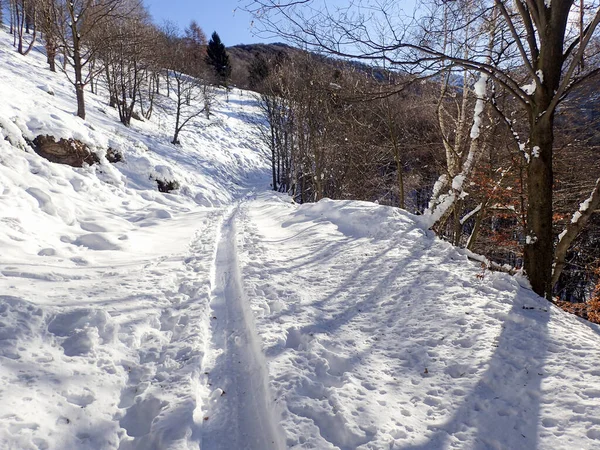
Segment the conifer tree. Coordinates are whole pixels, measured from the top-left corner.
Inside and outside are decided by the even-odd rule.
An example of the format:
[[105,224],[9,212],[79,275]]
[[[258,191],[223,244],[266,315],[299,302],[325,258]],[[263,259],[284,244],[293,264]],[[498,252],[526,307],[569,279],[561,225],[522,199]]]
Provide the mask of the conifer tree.
[[231,67],[228,54],[219,36],[216,32],[213,32],[208,43],[206,61],[214,70],[218,80],[219,85],[226,87],[228,87],[228,83],[231,73]]

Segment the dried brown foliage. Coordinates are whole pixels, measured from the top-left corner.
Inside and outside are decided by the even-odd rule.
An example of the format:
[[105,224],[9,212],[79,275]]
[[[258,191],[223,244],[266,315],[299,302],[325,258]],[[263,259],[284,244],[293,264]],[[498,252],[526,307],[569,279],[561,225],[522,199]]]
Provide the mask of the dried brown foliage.
[[600,324],[600,260],[597,268],[594,272],[597,278],[597,282],[590,298],[588,301],[581,303],[573,303],[565,301],[557,301],[556,303],[559,307],[567,312],[574,314],[591,322],[598,324]]

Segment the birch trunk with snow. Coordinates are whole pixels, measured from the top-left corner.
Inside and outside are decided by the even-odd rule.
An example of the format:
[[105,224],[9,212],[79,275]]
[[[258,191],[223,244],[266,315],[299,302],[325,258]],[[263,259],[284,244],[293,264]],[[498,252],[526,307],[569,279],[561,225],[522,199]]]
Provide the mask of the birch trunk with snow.
[[[465,197],[464,185],[465,181],[471,174],[475,164],[482,152],[483,146],[481,140],[481,128],[482,118],[485,106],[487,75],[481,74],[474,87],[477,98],[473,115],[473,123],[471,129],[469,147],[465,157],[455,149],[449,153],[447,149],[448,173],[441,175],[435,185],[431,200],[428,208],[424,214],[427,226],[431,228],[440,223],[444,223],[452,212],[456,201]],[[450,144],[445,141],[445,145],[448,149]]]

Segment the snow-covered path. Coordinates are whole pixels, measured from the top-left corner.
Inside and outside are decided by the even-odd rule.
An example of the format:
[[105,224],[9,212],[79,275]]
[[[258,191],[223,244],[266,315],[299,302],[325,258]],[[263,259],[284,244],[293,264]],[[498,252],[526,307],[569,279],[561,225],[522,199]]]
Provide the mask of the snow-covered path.
[[203,208],[173,217],[158,218],[127,232],[128,249],[83,252],[77,263],[55,260],[51,266],[14,260],[0,267],[8,295],[0,295],[2,324],[0,397],[5,410],[0,421],[0,441],[7,449],[189,449],[214,450],[326,449],[593,449],[600,440],[600,412],[595,405],[600,394],[600,373],[593,362],[600,358],[599,330],[553,308],[506,274],[484,273],[461,252],[427,234],[413,215],[367,203],[323,201],[312,205],[295,206],[287,197],[266,192],[221,208]]
[[593,363],[600,355],[598,327],[583,322],[555,308],[520,285],[520,280],[505,274],[484,272],[460,251],[436,239],[419,224],[418,218],[397,210],[367,203],[324,200],[316,204],[294,206],[286,197],[265,193],[243,210],[241,259],[247,296],[253,308],[270,371],[273,394],[280,409],[288,448],[349,449],[593,449],[600,445],[600,410],[596,405],[599,391],[589,386],[600,382],[600,373]]
[[204,417],[205,423],[201,448],[226,450],[230,449],[269,450],[283,449],[282,432],[279,428],[277,415],[273,414],[270,399],[266,361],[256,334],[251,310],[243,289],[237,254],[236,217],[239,206],[234,206],[225,214],[218,236],[218,242],[211,276],[213,287],[211,298],[211,336],[212,349],[208,353],[204,368],[208,376],[208,384],[212,391],[208,400],[209,404]]

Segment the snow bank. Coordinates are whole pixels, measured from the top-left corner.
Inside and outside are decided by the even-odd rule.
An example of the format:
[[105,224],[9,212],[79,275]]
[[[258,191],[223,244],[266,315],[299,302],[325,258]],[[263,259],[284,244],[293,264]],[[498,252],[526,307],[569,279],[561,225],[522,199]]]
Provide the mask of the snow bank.
[[600,354],[598,329],[556,308],[530,291],[526,282],[503,273],[485,271],[463,253],[428,234],[418,218],[391,208],[366,203],[324,200],[312,205],[293,206],[286,197],[263,195],[245,207],[242,264],[246,289],[257,319],[257,326],[269,363],[271,382],[287,439],[287,448],[394,449],[489,448],[594,448],[598,445],[600,412],[595,406],[600,375],[593,362]]

